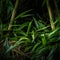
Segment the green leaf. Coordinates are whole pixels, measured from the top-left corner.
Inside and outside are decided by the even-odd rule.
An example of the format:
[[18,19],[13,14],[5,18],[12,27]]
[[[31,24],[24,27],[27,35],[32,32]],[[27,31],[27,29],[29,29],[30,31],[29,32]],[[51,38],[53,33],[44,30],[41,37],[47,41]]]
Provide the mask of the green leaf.
[[24,36],[29,36],[26,34],[27,33],[20,30],[20,34],[22,34]]
[[52,57],[54,53],[55,52],[57,47],[55,46],[53,46],[47,58],[48,59],[50,59],[51,55]]
[[60,28],[56,28],[55,30],[51,32],[48,36],[49,38],[53,36],[57,31],[58,33],[58,31]]
[[39,54],[41,55],[47,52],[45,51],[48,50],[48,47],[46,47],[41,49],[40,48]]
[[26,49],[23,51],[28,52],[32,47],[32,46],[28,46],[24,48]]
[[33,16],[33,19],[35,23],[37,30],[39,27],[39,26],[37,21]]
[[29,41],[30,41],[29,38],[22,36],[24,37],[22,37],[15,43],[22,41],[22,40]]
[[27,14],[22,16],[20,17],[22,18],[26,18],[24,17],[32,16],[32,14]]
[[26,37],[21,37],[14,45],[15,47],[19,45],[20,45],[21,42],[30,42],[30,40]]
[[6,53],[7,53],[14,48],[19,45],[26,42],[29,42],[29,39],[25,37],[21,37],[12,47],[11,45],[9,49],[7,49]]
[[28,10],[28,11],[23,12],[18,15],[15,19],[15,20],[19,18],[28,17],[26,16],[31,16],[31,14],[26,14],[32,10]]
[[40,35],[42,36],[42,43],[44,46],[48,43],[47,42],[46,38],[44,34]]
[[18,43],[14,43],[16,44],[10,46],[5,53],[5,54],[9,52],[14,48],[20,44],[24,43],[26,41],[22,41]]
[[32,21],[30,22],[29,23],[27,31],[27,35],[30,31],[31,27],[32,24]]
[[32,38],[32,42],[34,42],[35,38],[35,36],[34,29],[31,33]]
[[5,53],[6,54],[7,53],[14,48],[14,46],[10,46]]
[[45,27],[45,23],[44,25],[43,22],[38,21],[39,27],[40,28],[41,28]]
[[21,24],[19,28],[15,27],[13,31],[19,31],[20,33],[20,29],[21,30],[27,26],[28,24],[28,22],[26,23]]
[[35,50],[41,42],[37,42],[34,46],[32,50],[33,53]]
[[46,26],[46,27],[41,28],[36,31],[39,31],[44,30],[48,28],[50,26]]
[[7,37],[4,43],[5,48],[8,49],[9,48],[8,39]]
[[45,5],[46,1],[47,0],[43,0],[42,7]]

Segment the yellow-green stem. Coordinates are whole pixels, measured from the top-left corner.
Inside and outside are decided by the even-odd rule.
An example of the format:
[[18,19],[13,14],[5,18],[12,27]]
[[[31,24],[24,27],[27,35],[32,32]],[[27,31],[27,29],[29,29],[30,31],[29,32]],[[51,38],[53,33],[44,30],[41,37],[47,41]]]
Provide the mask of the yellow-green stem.
[[55,26],[53,20],[54,20],[52,10],[50,5],[49,0],[46,0],[47,7],[49,15],[51,27],[53,31],[55,28]]
[[16,8],[17,10],[19,0],[16,0],[15,7],[13,10],[12,15],[10,21],[8,28],[8,30],[10,30],[12,26],[13,22],[15,18],[16,12]]

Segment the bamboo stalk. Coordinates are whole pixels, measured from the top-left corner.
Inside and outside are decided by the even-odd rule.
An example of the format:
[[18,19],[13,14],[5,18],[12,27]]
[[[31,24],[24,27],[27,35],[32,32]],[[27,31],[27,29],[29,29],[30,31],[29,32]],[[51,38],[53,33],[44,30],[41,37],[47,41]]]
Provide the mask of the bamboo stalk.
[[49,0],[46,1],[46,2],[49,15],[51,27],[52,31],[53,29],[54,31],[55,27],[53,20],[54,20],[52,10],[50,5]]
[[10,21],[8,28],[8,30],[11,30],[12,25],[16,14],[16,8],[17,10],[19,0],[16,0],[15,7],[13,10],[12,15]]

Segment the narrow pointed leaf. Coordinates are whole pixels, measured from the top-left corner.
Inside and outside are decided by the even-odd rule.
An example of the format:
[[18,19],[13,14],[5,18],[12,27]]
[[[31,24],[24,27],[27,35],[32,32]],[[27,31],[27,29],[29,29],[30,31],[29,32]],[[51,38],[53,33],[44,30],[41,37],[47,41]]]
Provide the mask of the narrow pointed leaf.
[[28,26],[27,33],[28,34],[31,28],[32,22],[33,21],[31,21]]

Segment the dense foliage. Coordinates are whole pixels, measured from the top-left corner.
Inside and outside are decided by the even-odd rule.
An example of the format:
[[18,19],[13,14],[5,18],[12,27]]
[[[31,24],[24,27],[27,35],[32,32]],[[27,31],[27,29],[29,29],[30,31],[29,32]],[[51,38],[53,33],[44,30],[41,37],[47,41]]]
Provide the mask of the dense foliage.
[[0,0],[0,59],[7,60],[7,59],[16,60],[20,60],[18,59],[23,60],[60,60],[60,18],[59,3],[60,1],[58,0]]

